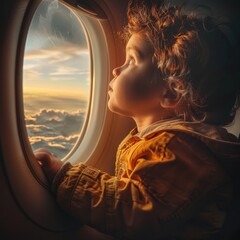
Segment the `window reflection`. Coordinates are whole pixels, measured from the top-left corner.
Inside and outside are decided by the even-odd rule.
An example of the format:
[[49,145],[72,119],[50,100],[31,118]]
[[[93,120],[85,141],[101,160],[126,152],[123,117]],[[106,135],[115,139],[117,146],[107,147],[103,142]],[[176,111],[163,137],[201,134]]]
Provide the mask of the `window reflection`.
[[86,35],[79,19],[71,10],[58,1],[44,0],[38,7],[33,17],[29,30],[26,42],[24,59],[23,74],[23,85],[24,107],[26,126],[30,142],[33,150],[42,147],[47,149],[63,159],[73,147],[78,139],[86,118],[89,103],[90,91],[90,53],[88,48]]

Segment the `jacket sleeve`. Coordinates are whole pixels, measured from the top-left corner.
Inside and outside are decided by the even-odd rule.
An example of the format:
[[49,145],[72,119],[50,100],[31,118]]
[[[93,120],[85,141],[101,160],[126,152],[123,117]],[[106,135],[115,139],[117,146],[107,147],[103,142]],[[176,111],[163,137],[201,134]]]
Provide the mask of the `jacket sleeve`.
[[57,189],[57,202],[65,211],[76,217],[83,223],[91,226],[103,232],[127,239],[156,239],[170,234],[175,229],[177,230],[183,222],[190,218],[200,207],[205,202],[208,195],[220,186],[225,183],[225,176],[223,171],[219,168],[208,149],[191,140],[188,143],[185,138],[173,137],[170,142],[164,148],[157,148],[161,141],[157,138],[153,141],[149,142],[149,145],[145,144],[146,148],[136,155],[132,155],[132,169],[123,174],[121,179],[84,164],[79,164],[67,169]]

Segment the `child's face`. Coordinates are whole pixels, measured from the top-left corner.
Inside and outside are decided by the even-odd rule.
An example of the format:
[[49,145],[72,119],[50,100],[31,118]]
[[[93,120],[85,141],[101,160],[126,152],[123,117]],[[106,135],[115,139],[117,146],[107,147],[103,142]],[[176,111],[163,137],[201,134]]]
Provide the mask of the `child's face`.
[[114,79],[109,83],[109,99],[108,106],[111,111],[130,117],[143,116],[150,114],[160,108],[161,86],[163,81],[160,82],[158,69],[153,63],[153,55],[154,51],[151,44],[139,34],[133,34],[127,44],[126,49],[126,60],[123,65],[113,70]]

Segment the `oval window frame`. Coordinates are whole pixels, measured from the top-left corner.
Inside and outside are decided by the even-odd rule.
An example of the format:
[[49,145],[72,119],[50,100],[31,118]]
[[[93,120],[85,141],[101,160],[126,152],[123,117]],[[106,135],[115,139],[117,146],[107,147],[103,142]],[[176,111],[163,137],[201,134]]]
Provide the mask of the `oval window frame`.
[[[6,77],[9,81],[6,85],[6,95],[8,95],[7,99],[11,100],[5,106],[10,109],[7,111],[3,121],[4,125],[3,137],[8,136],[8,141],[2,141],[2,145],[4,160],[4,166],[10,187],[16,203],[27,218],[40,227],[52,231],[65,231],[72,228],[74,223],[58,208],[52,196],[49,191],[49,187],[46,179],[33,155],[27,135],[24,129],[26,129],[25,125],[23,104],[22,87],[22,78],[24,50],[27,35],[31,20],[40,0],[36,0],[19,4],[20,8],[16,8],[14,17],[21,20],[19,24],[11,28],[10,31],[17,30],[14,34],[16,40],[10,43],[10,47],[13,47],[10,52],[11,67],[13,71],[8,71]],[[104,72],[100,66],[95,73],[95,77],[100,77],[105,76],[106,81],[101,86],[101,81],[98,82],[100,88],[107,92],[110,74],[109,69],[115,64],[114,61],[109,62],[110,51],[112,57],[115,53],[115,42],[109,21],[102,22],[99,20],[89,18],[87,24],[91,25],[93,29],[97,27],[99,31],[96,35],[99,43],[100,36],[106,48],[106,60]],[[93,153],[99,155],[106,146],[104,143],[109,140],[106,137],[110,131],[112,120],[112,114],[108,112],[106,108],[101,113],[101,124],[92,117],[92,125],[94,129],[85,129],[90,131],[88,138],[84,140],[86,144],[91,141],[92,135],[96,140],[96,130],[99,135],[93,147],[89,145],[82,154],[89,155],[85,161],[90,160]],[[106,107],[107,96],[103,94],[99,91],[98,97],[95,96],[95,103],[99,102],[102,98]],[[68,159],[73,163],[79,161],[79,149]],[[27,189],[34,189],[34,195],[30,192],[22,193]],[[12,169],[18,169],[13,175]],[[105,50],[101,44],[101,51]],[[96,111],[94,115],[100,117]],[[101,71],[101,76],[97,74]],[[11,151],[13,147],[15,151]],[[100,58],[100,55],[96,54]]]

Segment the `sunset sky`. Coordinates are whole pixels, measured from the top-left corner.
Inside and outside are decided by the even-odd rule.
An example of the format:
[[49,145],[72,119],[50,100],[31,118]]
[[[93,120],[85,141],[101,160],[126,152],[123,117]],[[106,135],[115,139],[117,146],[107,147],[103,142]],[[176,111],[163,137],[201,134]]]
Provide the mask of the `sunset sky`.
[[41,147],[46,148],[62,158],[69,152],[77,140],[83,124],[88,105],[90,90],[90,56],[85,33],[76,15],[57,1],[44,0],[39,6],[36,11],[31,23],[26,41],[23,70],[23,87],[24,105],[26,125],[29,136],[29,140],[33,149]]

